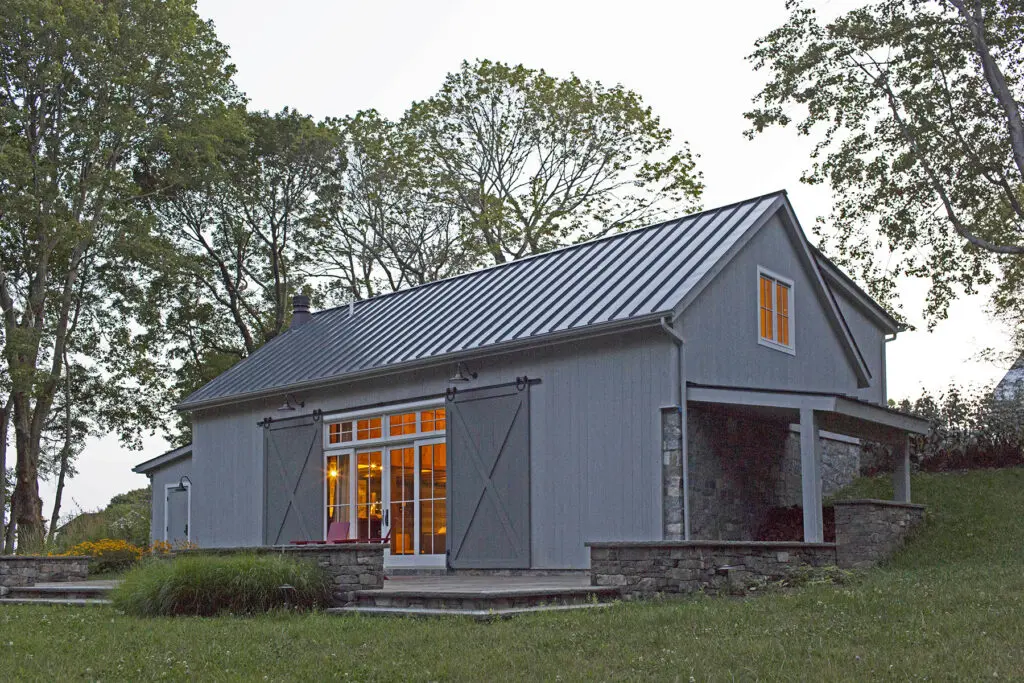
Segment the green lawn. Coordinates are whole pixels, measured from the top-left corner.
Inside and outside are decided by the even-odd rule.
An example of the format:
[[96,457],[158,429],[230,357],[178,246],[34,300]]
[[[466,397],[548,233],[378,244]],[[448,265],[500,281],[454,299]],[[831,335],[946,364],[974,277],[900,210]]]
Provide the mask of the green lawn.
[[[914,543],[885,568],[871,571],[850,586],[814,585],[789,593],[745,599],[701,598],[659,603],[628,604],[582,613],[531,616],[487,624],[451,619],[429,621],[283,614],[254,618],[213,618],[141,619],[124,617],[109,609],[0,607],[0,678],[24,680],[96,679],[111,680],[175,679],[544,680],[848,680],[876,679],[997,680],[1024,678],[1024,469],[914,477],[914,498],[929,505],[929,522]],[[858,495],[887,496],[884,480],[858,483]]]

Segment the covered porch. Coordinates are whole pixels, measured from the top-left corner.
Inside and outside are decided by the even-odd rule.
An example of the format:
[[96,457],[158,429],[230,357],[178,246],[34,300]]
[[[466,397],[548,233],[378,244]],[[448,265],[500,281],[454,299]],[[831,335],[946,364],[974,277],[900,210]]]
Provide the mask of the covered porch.
[[[778,494],[787,465],[797,477],[798,490],[787,492],[791,504],[799,503],[803,516],[803,541],[811,544],[825,541],[823,506],[823,466],[822,433],[840,435],[884,444],[892,448],[893,502],[911,504],[909,436],[928,433],[928,424],[925,420],[846,396],[821,393],[688,384],[684,428],[680,429],[680,449],[682,528],[677,540],[750,540],[750,521],[786,496]],[[707,516],[729,514],[729,504],[744,506],[748,526],[735,525],[726,532],[708,524]],[[730,462],[737,471],[727,472],[725,485],[701,469],[713,458]],[[798,447],[787,454],[784,441],[798,438]],[[666,508],[666,530],[672,511]],[[700,429],[714,434],[705,439]]]

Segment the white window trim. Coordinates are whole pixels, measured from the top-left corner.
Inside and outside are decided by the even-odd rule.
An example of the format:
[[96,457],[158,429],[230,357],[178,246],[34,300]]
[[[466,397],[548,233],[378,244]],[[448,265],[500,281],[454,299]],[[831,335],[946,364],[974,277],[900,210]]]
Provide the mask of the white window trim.
[[[324,452],[356,448],[361,450],[368,446],[381,446],[421,438],[443,438],[444,431],[420,432],[420,411],[445,407],[444,398],[382,406],[332,415],[324,419],[323,434]],[[382,416],[382,437],[378,439],[355,440],[333,444],[330,443],[329,424],[355,420],[376,416]],[[416,424],[418,430],[414,433],[390,436],[390,414],[417,412]],[[353,424],[353,436],[355,436],[357,426]]]
[[[168,538],[168,523],[169,525],[168,515],[169,511],[168,500],[171,489],[177,489],[183,482],[176,484],[166,484],[164,488],[165,489],[164,502],[164,533],[163,538],[164,542],[170,542]],[[191,522],[191,482],[184,483],[187,494],[187,499],[186,542],[190,543],[192,527]]]
[[[759,345],[795,356],[796,352],[795,345],[795,288],[793,280],[778,274],[761,266],[757,266],[755,309],[755,329]],[[789,341],[788,345],[780,343],[774,340],[768,340],[761,336],[760,327],[761,322],[760,287],[762,275],[788,287],[790,295],[788,322]],[[773,286],[772,291],[773,333],[777,320],[777,311],[776,290]]]

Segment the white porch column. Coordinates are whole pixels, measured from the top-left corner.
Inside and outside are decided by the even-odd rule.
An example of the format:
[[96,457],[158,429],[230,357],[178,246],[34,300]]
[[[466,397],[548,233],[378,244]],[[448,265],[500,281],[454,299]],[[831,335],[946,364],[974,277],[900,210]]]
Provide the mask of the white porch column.
[[804,542],[824,542],[823,526],[821,467],[821,449],[818,431],[818,420],[815,411],[809,408],[800,408],[800,443]]
[[902,437],[896,445],[894,456],[893,484],[894,490],[894,500],[898,502],[911,503],[910,466],[910,438],[909,434]]

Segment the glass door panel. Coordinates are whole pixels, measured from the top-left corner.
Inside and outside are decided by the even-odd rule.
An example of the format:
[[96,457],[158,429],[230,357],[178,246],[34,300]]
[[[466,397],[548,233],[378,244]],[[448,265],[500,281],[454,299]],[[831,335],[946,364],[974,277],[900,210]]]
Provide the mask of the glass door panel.
[[390,524],[390,550],[393,555],[414,555],[415,529],[415,451],[413,447],[391,448],[389,454],[390,472],[389,476]]
[[350,475],[350,454],[346,453],[339,455],[332,455],[327,457],[326,462],[327,502],[326,509],[327,514],[326,525],[327,538],[332,540],[349,538],[351,534]]
[[420,525],[420,533],[419,554],[444,554],[446,547],[446,447],[444,443],[424,444],[419,447],[420,465],[420,489],[419,493]]
[[383,460],[381,451],[370,451],[357,453],[357,496],[356,505],[357,537],[362,539],[377,538],[382,537],[383,521],[383,506],[384,502],[383,493]]

